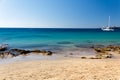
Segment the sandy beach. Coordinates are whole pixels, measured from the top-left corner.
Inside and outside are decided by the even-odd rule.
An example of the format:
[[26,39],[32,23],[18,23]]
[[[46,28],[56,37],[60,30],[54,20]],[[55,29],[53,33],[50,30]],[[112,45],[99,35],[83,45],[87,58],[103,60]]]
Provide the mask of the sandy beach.
[[0,80],[119,80],[120,78],[120,59],[87,59],[71,58],[67,58],[69,59],[57,60],[38,60],[28,61],[22,62],[24,61],[11,63],[5,64],[1,64],[0,67]]
[[120,80],[120,0],[0,0],[0,80]]

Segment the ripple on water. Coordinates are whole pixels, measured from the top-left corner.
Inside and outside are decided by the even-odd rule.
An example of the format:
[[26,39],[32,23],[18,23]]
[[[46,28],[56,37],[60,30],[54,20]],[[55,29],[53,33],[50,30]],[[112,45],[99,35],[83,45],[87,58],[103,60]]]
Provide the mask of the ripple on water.
[[75,44],[74,46],[78,48],[90,48],[94,46],[93,44]]
[[31,45],[18,46],[17,47],[17,48],[28,49],[42,49],[55,51],[57,50],[61,50],[66,46],[60,45],[55,45],[43,44],[29,44]]

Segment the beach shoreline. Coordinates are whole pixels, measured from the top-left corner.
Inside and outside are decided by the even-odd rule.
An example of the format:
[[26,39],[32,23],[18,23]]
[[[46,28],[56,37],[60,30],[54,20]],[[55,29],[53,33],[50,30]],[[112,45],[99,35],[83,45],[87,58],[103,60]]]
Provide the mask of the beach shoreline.
[[120,69],[119,71],[120,63],[120,37],[115,35],[120,34],[120,31],[109,32],[105,32],[101,31],[101,29],[53,29],[29,29],[31,28],[25,29],[16,29],[14,28],[10,29],[6,29],[2,28],[4,29],[0,29],[1,33],[0,34],[1,39],[0,43],[2,44],[6,44],[10,45],[6,48],[6,46],[1,48],[1,52],[0,57],[1,57],[0,62],[0,80],[111,80],[119,80],[120,78]]
[[38,60],[21,62],[17,62],[6,64],[0,66],[0,80],[100,80],[119,80],[120,78],[120,68],[119,70],[120,64],[120,59],[95,59],[97,60],[91,59],[86,59],[72,58],[68,58],[70,59],[50,60]]
[[[0,80],[100,80],[119,80],[120,78],[120,69],[119,71],[120,63],[120,54],[115,51],[117,51],[119,52],[120,47],[118,46],[106,46],[108,47],[104,47],[98,48],[99,47],[93,48],[76,48],[66,49],[59,51],[57,52],[59,53],[53,53],[49,55],[43,55],[49,52],[44,50],[44,52],[40,50],[32,50],[28,51],[28,50],[15,49],[11,49],[14,53],[14,51],[19,53],[19,52],[21,53],[17,56],[10,58],[4,58],[0,60]],[[24,53],[20,54],[24,51],[25,52],[31,52],[33,53],[22,54]],[[102,56],[98,57],[96,57],[96,54],[101,54],[102,52]],[[108,56],[110,51],[112,55],[111,57]],[[107,53],[107,57],[106,55]],[[99,52],[96,52],[97,51]],[[103,56],[104,55],[106,56]]]

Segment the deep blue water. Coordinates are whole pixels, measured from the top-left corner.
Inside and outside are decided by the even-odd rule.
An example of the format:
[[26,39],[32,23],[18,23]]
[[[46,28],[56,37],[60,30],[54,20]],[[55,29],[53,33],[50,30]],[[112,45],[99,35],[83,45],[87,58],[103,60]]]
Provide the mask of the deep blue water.
[[112,32],[107,32],[103,31],[100,29],[75,29],[55,28],[0,28],[0,44],[8,44],[11,46],[9,47],[15,48],[15,47],[19,48],[34,49],[32,48],[49,49],[58,49],[72,47],[79,47],[79,45],[81,46],[86,45],[86,46],[91,44],[112,45],[120,45],[120,30],[116,30]]

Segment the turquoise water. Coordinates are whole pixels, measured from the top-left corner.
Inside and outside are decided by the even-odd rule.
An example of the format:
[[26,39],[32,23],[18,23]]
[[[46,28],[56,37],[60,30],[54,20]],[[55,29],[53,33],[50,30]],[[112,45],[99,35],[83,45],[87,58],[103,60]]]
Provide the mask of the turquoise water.
[[120,30],[116,30],[112,32],[105,32],[99,29],[58,29],[54,28],[50,29],[36,28],[0,28],[0,44],[8,44],[13,48],[17,48],[34,49],[34,48],[41,49],[59,49],[71,47],[82,47],[84,44],[84,46],[96,44],[107,45],[120,45]]

